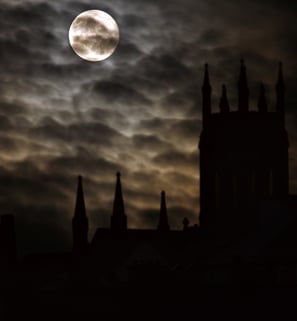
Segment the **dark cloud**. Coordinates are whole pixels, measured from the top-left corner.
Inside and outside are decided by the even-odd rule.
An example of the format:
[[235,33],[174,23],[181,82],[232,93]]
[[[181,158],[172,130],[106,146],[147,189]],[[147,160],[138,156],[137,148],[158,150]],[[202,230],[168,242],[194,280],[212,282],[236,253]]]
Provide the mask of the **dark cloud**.
[[57,157],[48,161],[47,164],[49,172],[54,174],[59,173],[60,175],[67,174],[70,176],[74,173],[88,172],[91,178],[91,175],[95,176],[100,175],[100,179],[109,179],[112,175],[118,171],[122,171],[123,167],[122,165],[109,161],[103,158],[96,158],[86,150],[82,150],[73,156],[69,156]]
[[136,29],[134,28],[143,28],[147,27],[147,21],[145,20],[141,17],[136,15],[130,14],[126,14],[122,17],[122,21],[123,25],[125,25],[126,28],[131,28],[132,31]]
[[175,150],[170,150],[170,151],[162,153],[153,158],[153,162],[159,166],[162,166],[179,170],[179,168],[185,171],[189,171],[189,168],[194,168],[194,171],[197,167],[198,169],[197,163],[198,157],[196,152],[191,154],[189,154]]
[[144,149],[148,150],[152,152],[157,152],[161,150],[165,150],[171,148],[171,145],[163,141],[159,138],[155,136],[151,135],[136,135],[134,136],[133,137],[133,142],[138,150],[140,149]]
[[97,8],[112,14],[120,28],[120,40],[115,54],[105,61],[95,64],[82,60],[73,53],[68,41],[68,29],[75,16],[85,10],[94,9],[94,3],[88,0],[71,2],[67,1],[49,2],[43,0],[3,1],[0,13],[0,162],[0,203],[2,210],[16,213],[19,243],[27,250],[43,247],[49,249],[59,245],[70,246],[71,221],[76,189],[76,175],[83,174],[85,193],[92,234],[97,226],[109,226],[116,171],[121,170],[126,209],[130,226],[155,228],[160,204],[160,191],[165,188],[168,198],[168,211],[172,228],[182,228],[182,218],[187,215],[193,224],[197,222],[199,207],[198,141],[201,128],[201,88],[204,63],[208,61],[213,92],[213,110],[217,112],[222,83],[226,83],[232,110],[237,106],[237,82],[240,58],[246,61],[252,103],[255,107],[260,80],[265,83],[270,109],[275,107],[275,86],[278,60],[283,60],[287,91],[287,125],[290,141],[290,192],[297,193],[297,169],[295,165],[297,144],[296,115],[296,32],[295,23],[296,1],[260,1],[233,0],[226,2],[215,0],[204,1],[184,0],[136,1],[102,0]]
[[136,90],[132,88],[127,85],[119,83],[112,81],[98,81],[93,84],[92,89],[93,92],[98,95],[105,98],[107,103],[112,103],[115,101],[119,101],[122,103],[127,105],[132,104],[132,105],[139,104],[142,106],[150,105],[151,103],[149,99],[142,94]]
[[[68,125],[62,124],[54,119],[49,117],[44,117],[41,121],[38,126],[31,129],[29,135],[33,138],[40,140],[48,140],[66,142],[76,144],[86,143],[89,144],[98,144],[108,146],[112,144],[114,140],[120,140],[124,138],[120,133],[106,125],[99,122],[79,123],[75,123]],[[85,133],[82,135],[81,133]]]

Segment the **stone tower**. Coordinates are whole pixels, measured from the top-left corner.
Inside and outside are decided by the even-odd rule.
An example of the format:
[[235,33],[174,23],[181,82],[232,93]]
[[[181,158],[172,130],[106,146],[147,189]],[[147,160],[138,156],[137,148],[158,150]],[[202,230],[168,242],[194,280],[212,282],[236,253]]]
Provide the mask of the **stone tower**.
[[249,91],[246,70],[243,60],[241,63],[238,84],[238,106],[236,110],[230,110],[227,94],[226,86],[223,85],[223,90],[218,113],[213,113],[211,109],[211,89],[208,66],[205,66],[205,74],[202,89],[202,102],[203,128],[200,138],[199,148],[200,152],[200,227],[228,232],[236,230],[240,231],[244,228],[248,228],[257,219],[256,208],[261,200],[272,198],[282,198],[288,195],[288,136],[285,128],[284,115],[285,108],[284,103],[285,88],[284,84],[281,63],[279,67],[279,72],[276,87],[276,106],[275,110],[268,111],[264,85],[261,85],[258,103],[258,111],[249,111]]

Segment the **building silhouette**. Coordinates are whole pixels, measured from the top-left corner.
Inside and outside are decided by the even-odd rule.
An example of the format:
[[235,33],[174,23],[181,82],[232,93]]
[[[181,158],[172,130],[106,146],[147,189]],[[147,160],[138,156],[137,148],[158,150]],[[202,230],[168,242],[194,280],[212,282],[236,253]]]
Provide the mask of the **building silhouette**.
[[[78,179],[77,199],[73,221],[73,253],[87,255],[92,261],[92,265],[109,275],[112,270],[115,282],[135,280],[138,268],[142,271],[146,268],[146,276],[151,268],[156,272],[157,265],[162,273],[166,270],[172,279],[187,279],[187,275],[198,282],[232,284],[240,282],[274,282],[280,264],[297,260],[293,250],[297,244],[293,230],[297,227],[294,212],[296,208],[296,197],[288,194],[288,137],[285,127],[285,108],[284,103],[285,89],[281,63],[279,67],[276,85],[276,107],[268,108],[266,100],[264,84],[260,84],[257,110],[250,110],[249,101],[249,91],[245,63],[241,61],[238,83],[238,107],[231,109],[228,101],[226,85],[222,85],[222,94],[219,105],[219,113],[212,112],[211,95],[211,86],[208,65],[205,65],[204,81],[202,87],[202,101],[203,129],[199,141],[200,164],[200,227],[196,224],[191,226],[187,218],[181,218],[184,228],[179,231],[170,230],[170,216],[167,211],[165,190],[161,192],[161,199],[158,225],[152,230],[129,229],[125,210],[120,173],[116,174],[115,193],[110,228],[98,228],[92,240],[87,244],[87,220],[82,185],[82,177]],[[258,268],[260,263],[265,265],[262,272]],[[273,269],[273,274],[267,274],[267,269]],[[295,275],[290,281],[297,283],[297,279]],[[214,270],[215,278],[211,275],[210,270]],[[263,273],[271,276],[263,278]]]
[[246,68],[243,61],[241,61],[240,72],[238,83],[238,108],[231,112],[228,101],[226,88],[223,84],[219,113],[212,113],[211,96],[211,87],[207,64],[205,68],[204,82],[202,87],[203,103],[203,128],[200,138],[199,146],[200,152],[200,219],[201,227],[211,228],[218,232],[231,233],[235,230],[241,233],[255,223],[257,219],[253,214],[257,215],[257,209],[261,201],[269,198],[276,199],[288,197],[288,136],[285,128],[284,115],[284,98],[285,90],[281,63],[279,67],[279,73],[276,88],[276,106],[273,111],[268,111],[263,83],[260,87],[258,106],[258,111],[249,111],[249,91],[247,79]]
[[[95,293],[101,300],[100,310],[102,318],[115,319],[126,314],[132,318],[128,303],[134,302],[133,315],[135,319],[190,319],[188,313],[199,303],[201,313],[205,303],[206,310],[214,304],[235,302],[240,293],[236,290],[232,299],[225,293],[216,300],[212,295],[207,298],[208,289],[215,285],[237,288],[242,286],[267,286],[269,292],[272,285],[284,285],[297,286],[297,221],[295,215],[297,208],[297,197],[288,193],[288,137],[285,127],[285,87],[280,63],[276,85],[276,105],[272,111],[267,105],[264,85],[260,84],[259,97],[256,111],[250,109],[246,65],[241,61],[238,84],[238,105],[235,110],[228,102],[226,85],[222,85],[222,93],[217,114],[212,111],[211,95],[212,90],[208,68],[206,64],[202,89],[202,105],[203,127],[199,143],[200,165],[200,224],[191,225],[186,217],[181,216],[182,230],[170,230],[170,213],[167,209],[165,191],[161,192],[159,219],[155,229],[129,229],[125,209],[121,173],[116,174],[114,199],[109,228],[98,227],[92,240],[88,232],[88,218],[83,189],[83,179],[79,175],[72,226],[73,246],[70,253],[34,253],[17,262],[13,215],[1,215],[0,232],[0,258],[11,271],[4,274],[7,281],[5,291],[32,292],[40,294],[39,305],[43,308],[42,295],[51,294],[52,304],[57,304],[56,298],[63,293],[63,308],[70,305],[74,316],[76,309],[82,308],[84,315],[90,307],[89,299],[82,299],[81,293]],[[146,305],[151,299],[151,289],[156,300],[150,311],[145,316]],[[77,295],[77,302],[70,295]],[[251,292],[245,287],[245,294]],[[175,309],[180,305],[180,311]]]
[[16,243],[15,234],[15,229],[14,216],[11,214],[0,215],[0,262],[1,262],[5,264],[13,263],[16,261],[17,255]]

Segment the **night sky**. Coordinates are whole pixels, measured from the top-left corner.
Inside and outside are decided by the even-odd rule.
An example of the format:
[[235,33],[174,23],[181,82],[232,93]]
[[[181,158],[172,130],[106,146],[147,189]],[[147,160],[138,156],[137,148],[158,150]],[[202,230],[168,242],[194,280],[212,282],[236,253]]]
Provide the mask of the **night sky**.
[[[68,250],[71,244],[71,219],[73,215],[78,175],[83,175],[86,205],[90,228],[89,237],[91,241],[96,227],[108,227],[112,210],[116,172],[121,171],[126,211],[130,228],[155,228],[157,224],[161,189],[166,191],[170,224],[173,229],[181,229],[183,217],[187,216],[192,224],[198,223],[199,205],[199,163],[198,142],[201,129],[201,91],[204,63],[208,61],[213,91],[213,110],[217,111],[222,82],[226,83],[232,111],[237,107],[237,92],[236,87],[241,57],[246,61],[251,99],[251,109],[255,109],[260,81],[264,81],[267,91],[269,110],[275,109],[275,85],[279,60],[283,61],[286,86],[286,124],[290,141],[290,194],[297,194],[297,56],[296,1],[190,0],[104,0],[100,1],[38,0],[2,0],[0,15],[0,197],[1,213],[15,213],[19,254],[31,251]],[[113,56],[102,62],[87,62],[75,55],[68,42],[68,30],[73,19],[81,12],[90,9],[104,10],[115,18],[120,28],[120,42]]]

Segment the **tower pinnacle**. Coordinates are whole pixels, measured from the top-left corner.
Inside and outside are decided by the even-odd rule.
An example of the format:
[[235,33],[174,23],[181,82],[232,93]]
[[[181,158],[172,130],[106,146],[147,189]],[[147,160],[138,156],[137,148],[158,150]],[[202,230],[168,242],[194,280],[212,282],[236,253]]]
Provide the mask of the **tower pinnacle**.
[[121,178],[120,172],[117,172],[116,175],[117,179],[116,180],[116,184],[114,200],[113,208],[113,212],[111,218],[111,228],[115,230],[126,230],[127,228],[127,218],[125,214],[124,204],[122,192],[121,181],[120,176]]
[[204,79],[204,81],[202,87],[202,108],[203,122],[203,126],[211,114],[211,87],[209,79],[208,66],[208,64],[205,64]]
[[166,196],[165,191],[162,191],[161,194],[161,199],[160,212],[158,228],[159,231],[169,231],[170,229],[168,221],[167,211],[166,202]]
[[238,110],[241,112],[247,112],[249,107],[249,91],[248,86],[246,73],[246,69],[245,64],[243,59],[242,58],[241,63],[240,72],[238,84]]
[[82,177],[80,174],[78,177],[78,183],[76,199],[76,203],[75,208],[74,217],[86,217],[86,213],[84,197],[82,182]]
[[276,87],[276,111],[279,112],[284,118],[285,104],[285,88],[283,75],[282,66],[282,62],[280,62],[279,65],[278,77]]
[[83,253],[86,251],[88,244],[88,219],[86,213],[84,197],[82,181],[82,176],[78,176],[78,183],[75,208],[74,215],[72,222],[73,244],[73,250],[77,253]]

